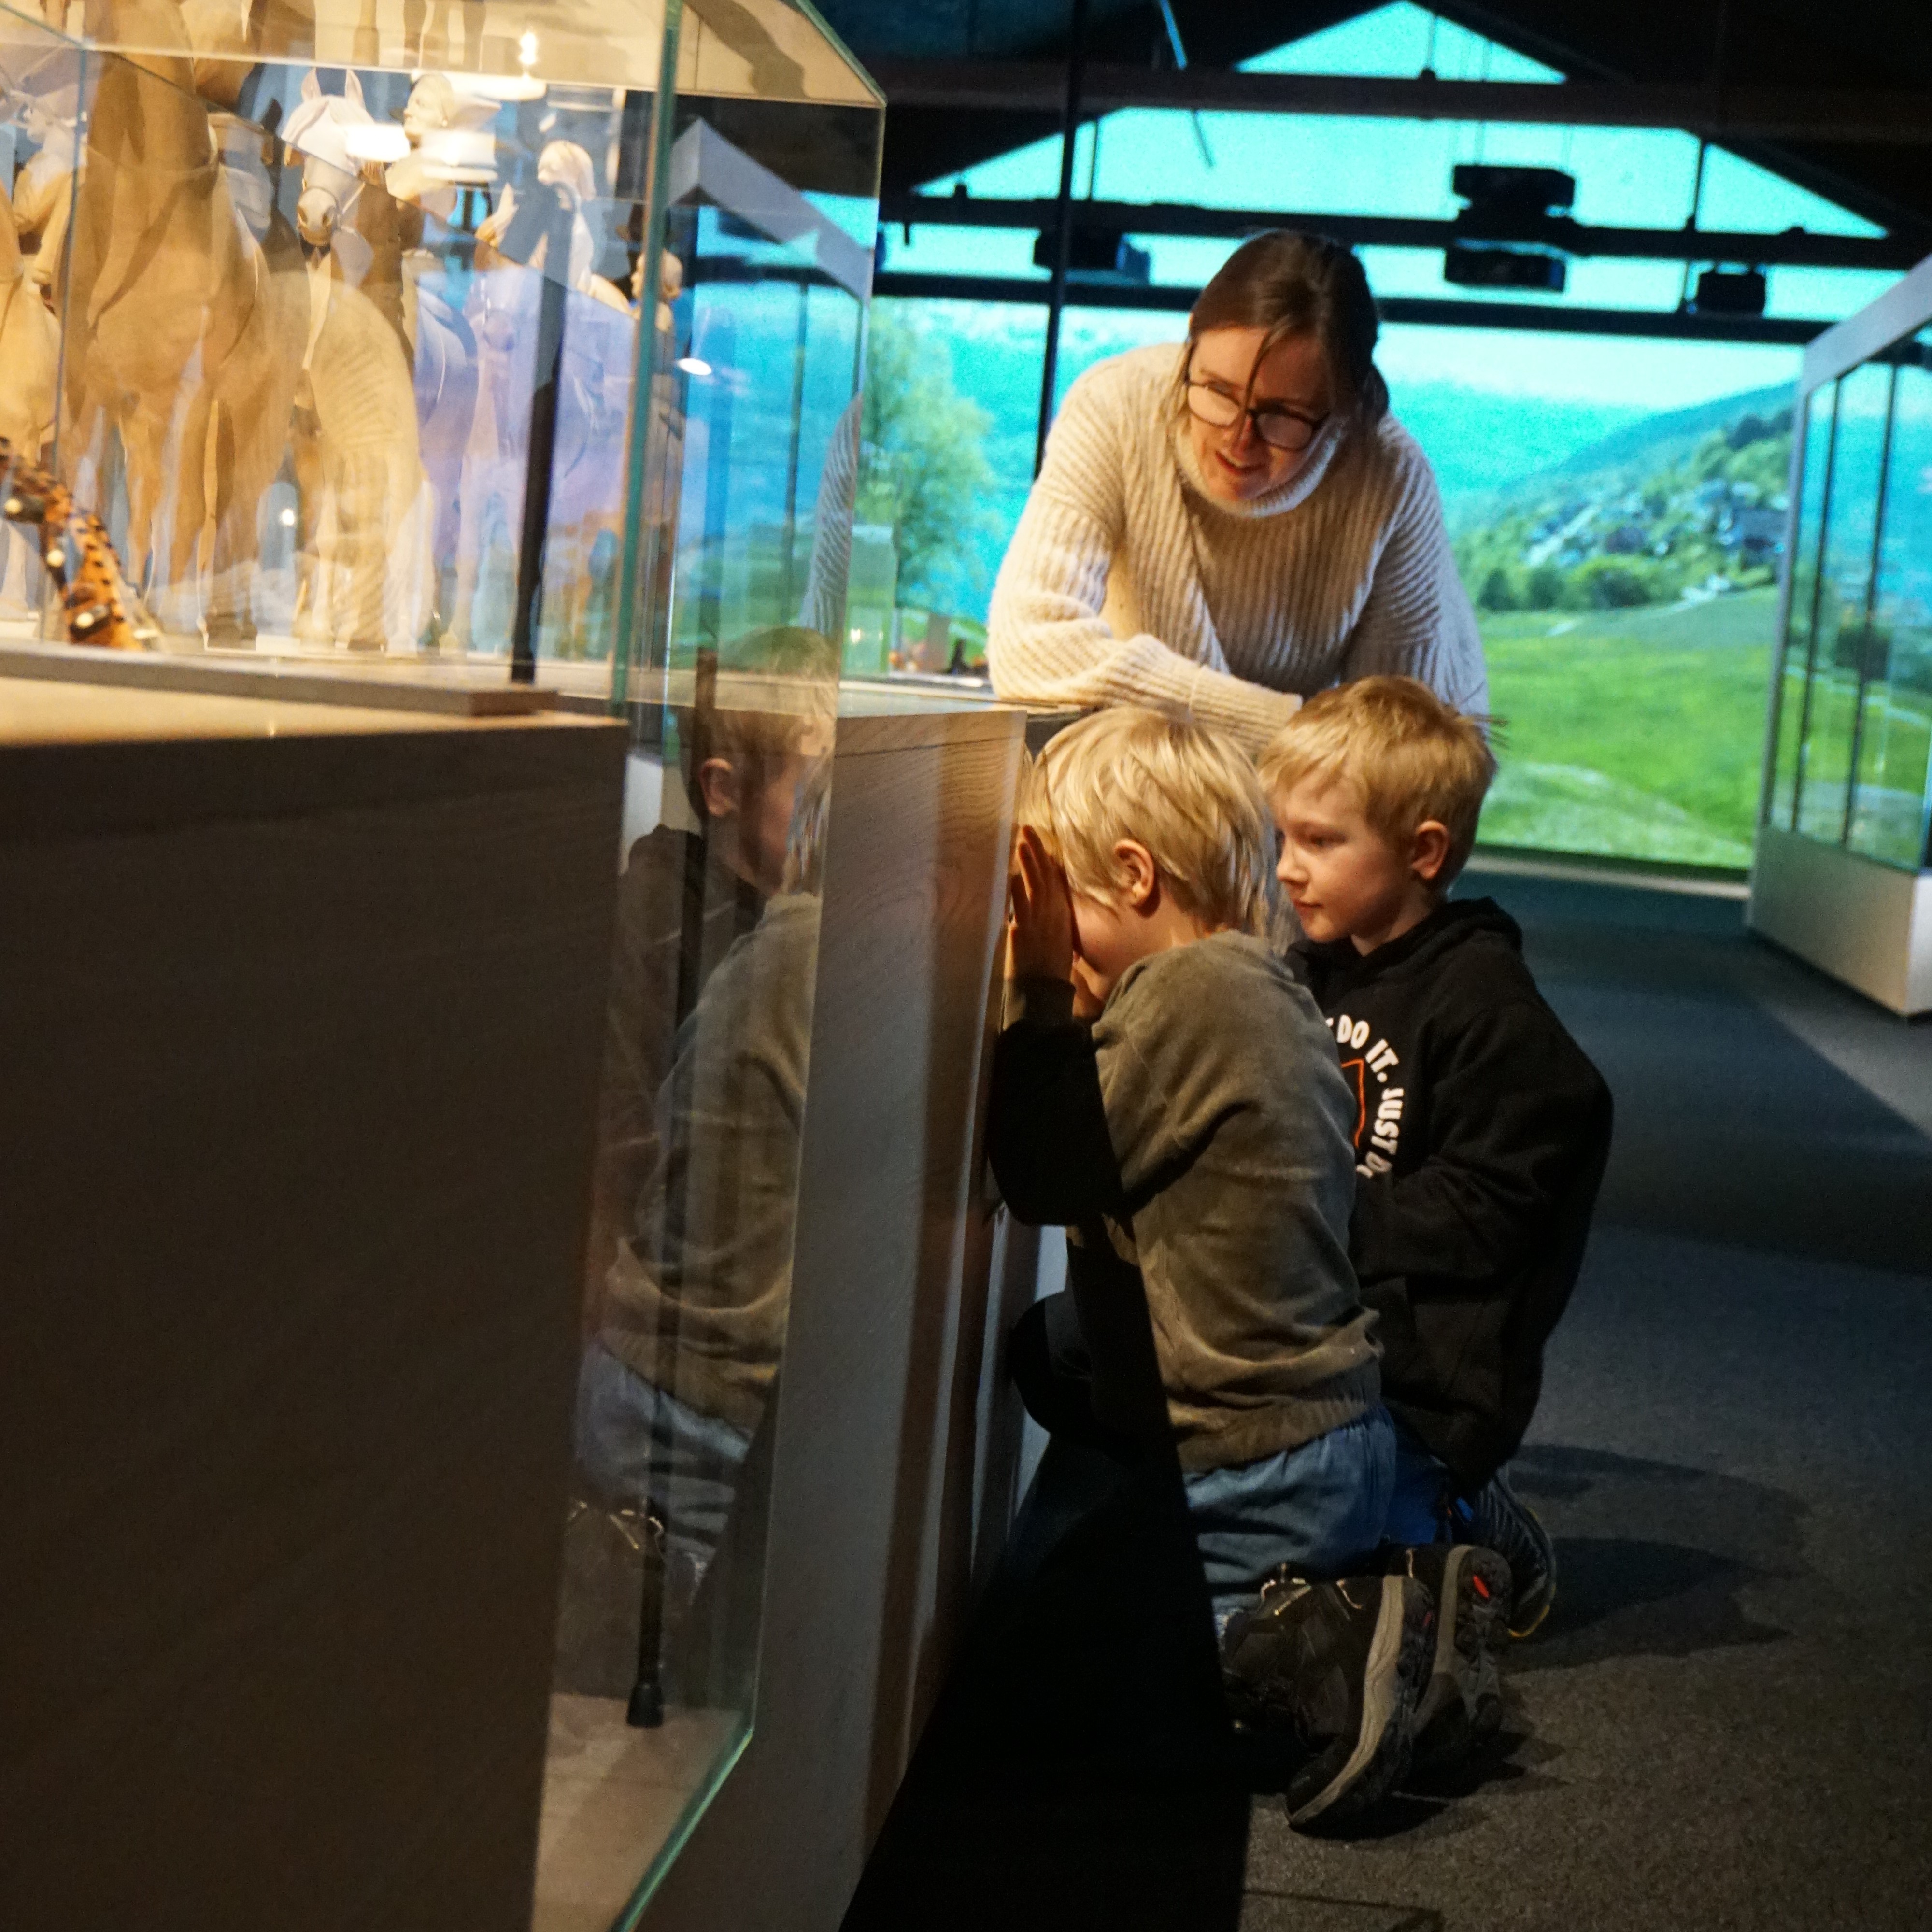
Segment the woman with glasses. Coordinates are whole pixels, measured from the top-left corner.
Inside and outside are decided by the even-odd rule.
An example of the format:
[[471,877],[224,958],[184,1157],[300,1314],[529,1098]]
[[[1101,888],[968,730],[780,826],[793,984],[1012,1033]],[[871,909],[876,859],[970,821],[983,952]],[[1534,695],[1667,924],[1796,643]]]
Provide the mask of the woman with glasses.
[[1454,570],[1433,472],[1415,442],[1388,412],[1388,389],[1372,358],[1378,322],[1364,272],[1352,252],[1324,238],[1278,230],[1252,238],[1231,256],[1196,302],[1185,344],[1135,350],[1090,368],[1070,388],[996,586],[989,620],[988,666],[1000,696],[1036,705],[1139,703],[1222,728],[1258,752],[1308,694],[1376,672],[1412,675],[1466,712],[1486,708],[1486,675],[1474,614]]

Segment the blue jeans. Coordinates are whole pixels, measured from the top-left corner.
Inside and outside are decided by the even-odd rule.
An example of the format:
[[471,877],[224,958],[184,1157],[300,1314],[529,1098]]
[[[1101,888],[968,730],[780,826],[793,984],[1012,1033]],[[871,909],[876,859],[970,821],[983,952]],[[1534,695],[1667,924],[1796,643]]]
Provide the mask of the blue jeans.
[[695,1576],[701,1577],[716,1553],[736,1495],[751,1441],[749,1433],[699,1411],[643,1378],[598,1342],[586,1346],[580,1366],[577,1420],[578,1461],[597,1488],[614,1500],[650,1503],[664,1523],[667,1556],[686,1558]]
[[1388,1542],[1407,1547],[1458,1540],[1450,1520],[1450,1510],[1459,1491],[1456,1480],[1445,1464],[1432,1454],[1406,1425],[1398,1420],[1394,1422],[1396,1450],[1394,1486],[1384,1534]]
[[1298,1447],[1248,1464],[1184,1475],[1186,1504],[1218,1624],[1258,1597],[1262,1580],[1283,1562],[1317,1578],[1345,1576],[1372,1556],[1382,1540],[1395,1480],[1396,1432],[1386,1409],[1379,1404],[1358,1420]]

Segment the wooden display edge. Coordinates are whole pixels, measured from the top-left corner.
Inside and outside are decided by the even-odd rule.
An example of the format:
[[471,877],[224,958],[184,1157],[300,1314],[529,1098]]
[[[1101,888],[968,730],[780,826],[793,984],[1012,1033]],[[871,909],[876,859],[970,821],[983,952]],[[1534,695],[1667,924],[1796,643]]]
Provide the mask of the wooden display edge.
[[285,658],[265,659],[259,663],[123,652],[91,652],[81,646],[0,641],[0,675],[147,690],[482,718],[527,716],[557,709],[557,694],[550,688],[501,683],[482,685],[437,682],[416,673],[389,679],[358,670],[324,668],[320,664]]

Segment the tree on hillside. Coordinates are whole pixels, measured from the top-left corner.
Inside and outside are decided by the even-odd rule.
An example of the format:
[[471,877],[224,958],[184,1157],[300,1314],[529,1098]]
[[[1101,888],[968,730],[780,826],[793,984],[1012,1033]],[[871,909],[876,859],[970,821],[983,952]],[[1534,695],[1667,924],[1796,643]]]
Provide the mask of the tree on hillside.
[[982,446],[991,420],[985,410],[954,390],[950,356],[943,342],[907,326],[882,304],[872,309],[862,424],[862,456],[856,512],[859,521],[888,524],[892,531],[902,598],[938,599],[955,569],[975,570],[974,543],[986,514],[978,499],[992,476]]
[[1500,565],[1492,566],[1484,580],[1477,601],[1480,608],[1492,612],[1504,612],[1516,609],[1518,602],[1509,572]]

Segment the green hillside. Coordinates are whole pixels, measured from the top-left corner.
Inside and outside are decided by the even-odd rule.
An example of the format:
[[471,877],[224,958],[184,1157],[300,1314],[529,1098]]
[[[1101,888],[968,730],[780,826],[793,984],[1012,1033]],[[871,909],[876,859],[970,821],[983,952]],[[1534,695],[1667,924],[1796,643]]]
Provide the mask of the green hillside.
[[1484,614],[1482,627],[1498,730],[1499,774],[1484,815],[1480,835],[1486,842],[1738,868],[1748,866],[1760,785],[1776,591],[1764,587],[1704,603],[1577,614]]

